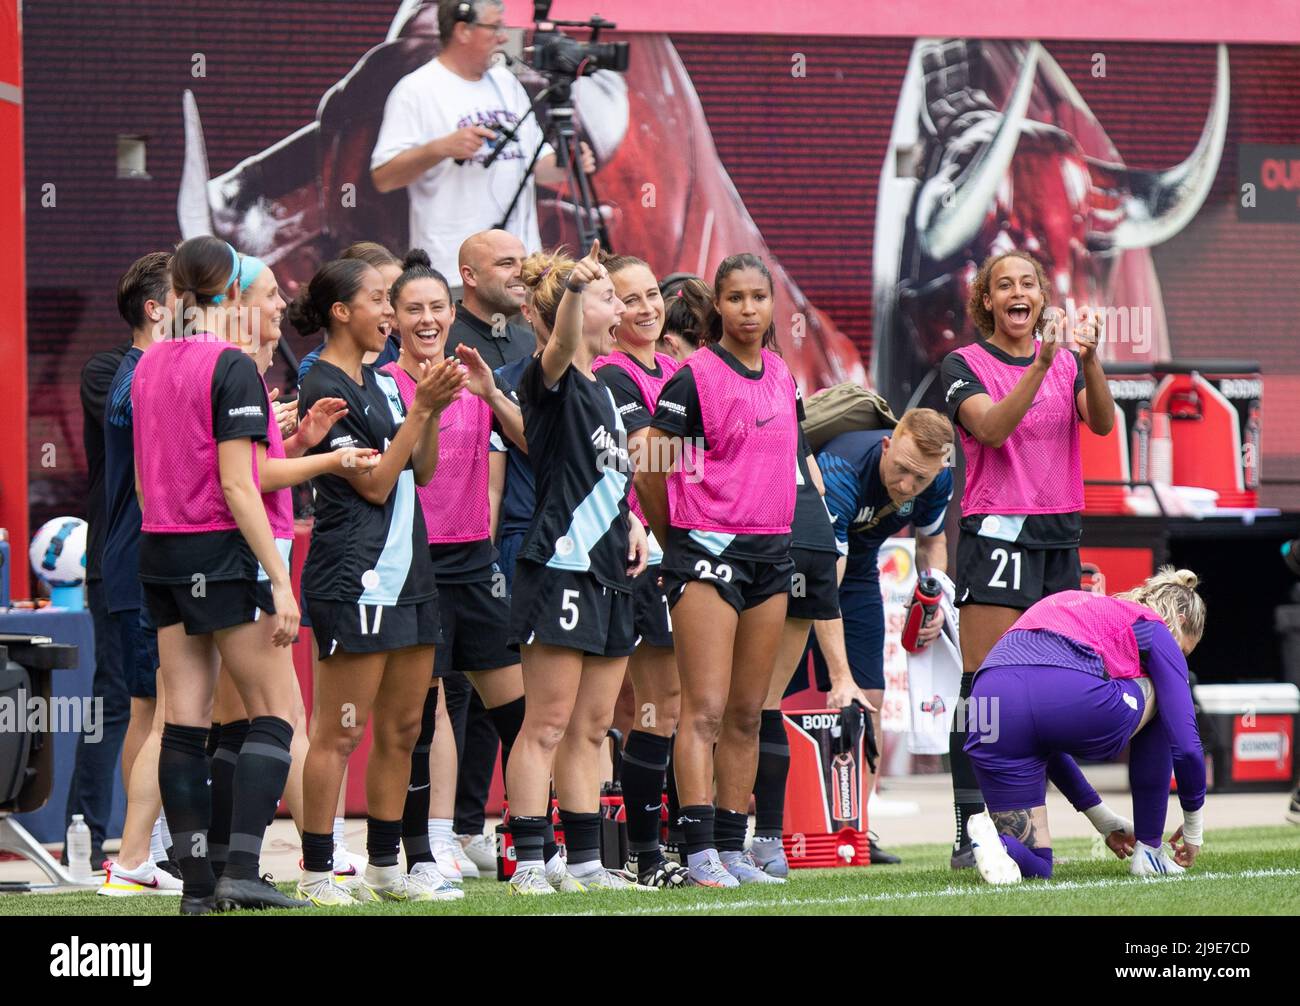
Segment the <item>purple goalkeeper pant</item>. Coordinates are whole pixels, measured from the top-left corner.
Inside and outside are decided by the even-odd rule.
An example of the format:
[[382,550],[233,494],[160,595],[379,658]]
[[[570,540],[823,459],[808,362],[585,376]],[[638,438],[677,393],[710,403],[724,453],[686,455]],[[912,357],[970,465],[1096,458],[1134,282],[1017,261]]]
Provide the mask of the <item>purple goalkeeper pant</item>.
[[966,710],[969,736],[965,745],[990,812],[1032,808],[1046,804],[1049,759],[1058,752],[1096,761],[1113,759],[1123,750],[1141,719],[1145,699],[1135,680],[1104,679],[1088,671],[1048,666],[1009,666],[984,669],[977,674]]

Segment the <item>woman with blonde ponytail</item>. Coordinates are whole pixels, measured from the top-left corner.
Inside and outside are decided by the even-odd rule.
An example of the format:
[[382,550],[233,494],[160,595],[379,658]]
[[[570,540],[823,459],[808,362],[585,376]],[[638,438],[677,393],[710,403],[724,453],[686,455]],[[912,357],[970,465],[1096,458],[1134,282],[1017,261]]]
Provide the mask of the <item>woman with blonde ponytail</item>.
[[[1164,567],[1138,587],[1115,597],[1081,591],[1056,593],[1030,607],[994,646],[977,671],[966,713],[969,737],[965,745],[989,810],[969,819],[976,865],[989,883],[1016,883],[1023,877],[1051,877],[1052,861],[1045,802],[1048,777],[1093,824],[1119,858],[1131,857],[1130,872],[1138,876],[1181,873],[1193,863],[1202,843],[1205,767],[1185,660],[1203,635],[1206,611],[1195,572]],[[1105,761],[1116,757],[1128,746],[1133,823],[1109,810],[1075,765],[1073,757]],[[1170,840],[1172,856],[1162,843],[1171,773],[1176,777],[1184,822]]]

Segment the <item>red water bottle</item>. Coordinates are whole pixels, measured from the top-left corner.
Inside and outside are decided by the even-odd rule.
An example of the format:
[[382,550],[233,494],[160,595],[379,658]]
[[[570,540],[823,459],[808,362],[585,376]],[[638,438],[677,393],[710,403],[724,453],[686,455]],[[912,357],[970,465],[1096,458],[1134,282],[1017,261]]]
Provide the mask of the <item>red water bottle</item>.
[[900,643],[907,652],[916,653],[920,651],[917,640],[920,630],[931,623],[935,617],[943,592],[942,588],[938,580],[931,576],[920,576],[917,581],[913,597],[910,601]]

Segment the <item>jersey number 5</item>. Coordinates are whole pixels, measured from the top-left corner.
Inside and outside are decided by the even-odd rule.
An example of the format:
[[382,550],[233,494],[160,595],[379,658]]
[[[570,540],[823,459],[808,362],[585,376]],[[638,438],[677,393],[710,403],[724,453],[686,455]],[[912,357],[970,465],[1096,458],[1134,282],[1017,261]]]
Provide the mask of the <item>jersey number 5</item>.
[[1013,573],[1011,589],[1020,591],[1021,579],[1021,555],[1020,551],[1013,551],[1009,555],[1007,549],[997,548],[991,551],[990,557],[998,562],[998,566],[989,582],[989,586],[1006,589],[1008,585],[1003,577],[1009,559],[1013,566]]
[[559,619],[560,626],[567,631],[573,630],[579,622],[579,610],[575,602],[579,595],[579,591],[575,589],[564,589],[562,593],[561,608],[565,615]]

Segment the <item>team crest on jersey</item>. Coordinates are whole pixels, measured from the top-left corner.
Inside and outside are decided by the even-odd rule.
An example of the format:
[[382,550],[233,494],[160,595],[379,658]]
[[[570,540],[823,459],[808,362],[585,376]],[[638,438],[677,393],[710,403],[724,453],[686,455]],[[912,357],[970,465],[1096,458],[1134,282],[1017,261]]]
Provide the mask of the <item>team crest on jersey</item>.
[[910,500],[900,506],[897,513],[901,516],[907,516],[911,514],[914,508],[914,500]]

